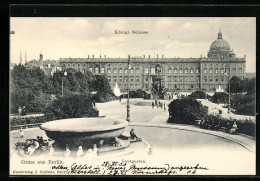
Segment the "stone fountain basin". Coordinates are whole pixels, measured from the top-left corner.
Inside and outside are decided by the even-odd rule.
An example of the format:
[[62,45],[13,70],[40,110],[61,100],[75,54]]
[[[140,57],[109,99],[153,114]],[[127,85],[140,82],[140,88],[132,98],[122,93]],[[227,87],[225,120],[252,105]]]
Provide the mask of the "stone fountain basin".
[[107,118],[99,117],[101,118],[78,118],[64,119],[48,122],[41,125],[40,128],[45,131],[47,136],[52,139],[56,141],[60,141],[70,143],[68,142],[75,141],[81,141],[102,140],[106,140],[120,136],[123,132],[125,128],[128,124],[128,122],[124,120],[122,120]]

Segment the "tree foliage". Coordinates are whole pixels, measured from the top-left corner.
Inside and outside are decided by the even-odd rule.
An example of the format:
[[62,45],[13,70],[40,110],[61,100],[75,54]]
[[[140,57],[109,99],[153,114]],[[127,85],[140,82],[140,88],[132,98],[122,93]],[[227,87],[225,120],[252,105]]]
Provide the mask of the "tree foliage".
[[185,98],[183,99],[177,99],[173,101],[169,104],[169,117],[168,122],[171,123],[175,122],[187,124],[194,124],[195,120],[200,119],[201,119],[207,115],[208,109],[195,99],[191,98]]
[[219,103],[224,104],[228,103],[228,94],[227,94],[223,92],[215,92],[213,96],[211,97],[211,101],[214,103]]
[[56,120],[57,119],[71,118],[90,117],[95,117],[99,115],[99,111],[95,108],[94,108],[90,97],[86,95],[67,95],[69,96],[59,97],[53,101],[53,103],[49,105],[46,109],[44,113],[48,116],[54,116]]
[[190,96],[192,97],[190,98],[199,99],[205,99],[207,95],[204,91],[194,91],[196,92],[192,92]]

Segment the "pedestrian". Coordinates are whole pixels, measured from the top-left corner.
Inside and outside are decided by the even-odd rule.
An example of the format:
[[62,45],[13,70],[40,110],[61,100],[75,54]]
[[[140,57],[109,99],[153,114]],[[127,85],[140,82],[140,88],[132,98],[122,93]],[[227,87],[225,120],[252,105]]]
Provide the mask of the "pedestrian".
[[234,121],[232,128],[230,129],[230,133],[233,134],[235,134],[236,133],[238,128],[237,127],[236,121],[235,123]]
[[65,157],[69,157],[70,155],[70,150],[68,146],[67,144],[65,152]]
[[23,138],[24,137],[24,133],[21,127],[20,132],[20,138]]
[[155,100],[155,104],[158,108],[157,100],[156,98]]
[[77,157],[79,157],[83,155],[83,151],[82,146],[79,146],[77,153]]
[[20,117],[22,113],[22,108],[20,106],[18,109],[18,116]]
[[119,102],[121,102],[121,97],[119,97]]
[[164,102],[164,111],[166,111],[166,107]]
[[154,102],[152,102],[152,108],[154,108]]

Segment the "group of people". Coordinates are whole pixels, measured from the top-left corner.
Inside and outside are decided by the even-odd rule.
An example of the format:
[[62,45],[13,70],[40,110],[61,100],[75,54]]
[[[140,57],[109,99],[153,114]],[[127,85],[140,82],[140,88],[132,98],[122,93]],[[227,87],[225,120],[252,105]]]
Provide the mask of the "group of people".
[[45,153],[51,152],[53,150],[49,147],[51,147],[46,139],[44,141],[42,136],[37,136],[37,139],[27,139],[26,142],[20,142],[18,141],[15,146],[16,146],[16,151],[17,149],[19,153],[24,156],[29,156],[34,154],[35,155]]
[[152,102],[152,107],[153,109],[156,105],[157,108],[163,108],[164,110],[165,111],[166,111],[166,107],[165,103],[163,103],[159,101],[157,101],[156,98],[154,102]]
[[[95,144],[93,144],[93,148],[92,149],[88,149],[84,155],[83,147],[81,146],[79,146],[76,156],[79,157],[85,157],[89,159],[93,159],[96,155],[97,157],[98,148],[97,150],[97,145]],[[69,157],[70,155],[70,151],[68,145],[66,146],[65,157]]]
[[201,128],[205,129],[209,129],[218,131],[221,127],[224,128],[225,128],[225,132],[233,134],[236,134],[238,129],[238,127],[235,120],[234,122],[231,121],[227,121],[229,122],[222,123],[219,121],[215,121],[215,122],[202,119],[203,120],[196,120],[196,125],[200,127]]

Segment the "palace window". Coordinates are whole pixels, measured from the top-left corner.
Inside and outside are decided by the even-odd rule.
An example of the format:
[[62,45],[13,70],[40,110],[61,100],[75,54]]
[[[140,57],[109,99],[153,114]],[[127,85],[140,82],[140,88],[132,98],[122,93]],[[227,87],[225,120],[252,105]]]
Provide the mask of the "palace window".
[[137,68],[136,71],[136,73],[139,73],[139,68]]
[[151,73],[155,73],[155,68],[151,68]]
[[212,69],[210,69],[209,71],[210,75],[212,73]]
[[108,73],[111,73],[111,69],[109,67],[107,70]]
[[182,68],[181,68],[179,72],[182,73],[183,73]]
[[70,67],[70,64],[67,64],[68,67]]
[[188,81],[188,77],[185,76],[184,79],[185,83],[186,82]]
[[209,81],[212,82],[212,77],[209,77]]
[[175,67],[174,72],[175,73],[177,73],[177,69]]
[[193,83],[194,78],[192,75],[190,78],[191,83],[192,81]]
[[196,73],[199,73],[199,69],[196,69]]
[[216,68],[215,71],[215,73],[218,73],[218,68]]
[[134,81],[134,77],[131,76],[130,81]]
[[192,70],[191,68],[190,73],[194,73],[193,68]]
[[115,68],[113,71],[114,74],[117,73],[117,69]]
[[216,83],[218,81],[218,77],[216,75],[215,79]]
[[111,81],[111,77],[108,77],[108,80]]
[[78,64],[78,68],[80,65],[81,64]]
[[93,68],[89,68],[89,70],[92,74],[93,71]]
[[179,78],[180,82],[184,81],[183,80],[183,77],[181,75]]
[[239,73],[242,73],[242,68],[239,68]]
[[204,82],[207,82],[207,78],[208,77],[204,76]]
[[124,81],[123,80],[122,76],[120,76],[119,79],[120,82]]
[[224,77],[222,75],[221,77],[221,81],[223,82],[224,81]]
[[120,75],[122,72],[123,74],[123,69],[121,67],[119,70]]
[[189,73],[188,72],[188,69],[185,69],[185,74]]
[[168,73],[172,73],[172,69],[170,67],[168,70]]
[[103,73],[105,72],[105,68],[103,67],[102,67],[100,72]]
[[86,72],[86,70],[83,70],[84,75]]
[[194,86],[193,85],[192,83],[190,86],[190,87],[192,90]]
[[174,76],[174,82],[177,82],[177,78],[178,77]]
[[126,68],[125,67],[124,73],[127,74],[128,73],[128,69]]
[[147,68],[145,68],[145,73],[149,73],[149,69]]
[[222,67],[221,69],[221,73],[224,73],[224,69]]
[[212,68],[212,64],[210,64],[210,68]]
[[117,77],[115,75],[113,78],[114,81],[117,81]]
[[207,69],[205,67],[204,72],[205,73],[207,73]]
[[171,81],[171,76],[168,76],[168,81]]
[[131,75],[132,74],[134,73],[134,69],[132,67],[130,70]]
[[139,82],[139,76],[136,77],[136,82]]
[[177,84],[176,85],[175,83],[174,88],[177,89]]
[[95,67],[95,73],[99,73],[99,67]]
[[235,75],[236,71],[236,68],[233,68],[233,72]]
[[84,68],[86,65],[87,64],[83,64]]
[[172,89],[172,84],[168,84],[168,88],[171,89]]
[[75,64],[73,64],[73,67],[75,67]]

